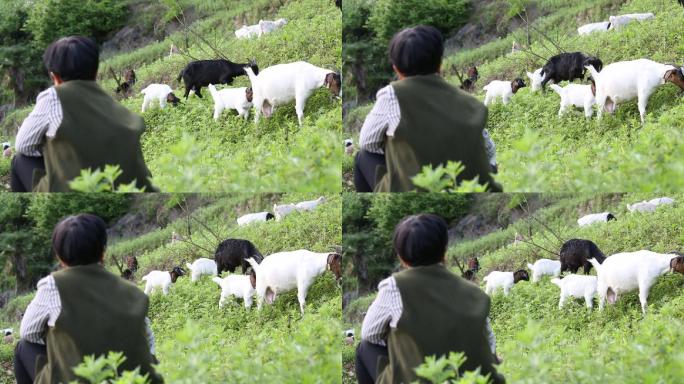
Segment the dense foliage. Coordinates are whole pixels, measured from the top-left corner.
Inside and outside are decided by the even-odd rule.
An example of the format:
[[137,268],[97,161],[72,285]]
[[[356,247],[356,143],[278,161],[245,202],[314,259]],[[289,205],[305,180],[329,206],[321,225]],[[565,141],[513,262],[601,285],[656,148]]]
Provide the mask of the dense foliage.
[[[546,382],[604,382],[611,383],[676,382],[682,373],[684,350],[679,340],[683,337],[684,314],[684,277],[678,274],[667,274],[660,277],[650,291],[647,314],[642,316],[637,291],[622,295],[615,306],[608,305],[603,312],[586,310],[583,299],[569,300],[562,311],[558,309],[559,289],[545,277],[538,283],[522,282],[514,286],[509,297],[498,293],[492,296],[491,320],[497,340],[497,353],[504,359],[499,368],[509,382],[533,383]],[[545,247],[556,246],[557,242],[550,229],[563,239],[581,238],[593,240],[606,255],[643,249],[659,252],[681,251],[684,207],[682,194],[669,195],[679,202],[674,206],[661,206],[653,213],[628,213],[626,204],[657,197],[652,194],[635,193],[619,195],[561,196],[546,197],[552,203],[534,214],[551,229],[541,226],[533,226],[530,240]],[[478,256],[482,268],[477,275],[477,284],[482,285],[481,279],[492,270],[509,271],[523,267],[537,259],[555,257],[535,246],[523,243],[512,245],[514,231],[527,227],[527,223],[515,221],[509,226],[477,239],[460,243],[450,248],[448,253],[451,260],[466,251]],[[345,321],[358,330],[363,313],[373,298],[372,294],[351,303],[345,311]],[[587,212],[611,211],[619,220],[580,228],[575,220]],[[439,367],[446,368],[448,361],[426,363],[426,372],[433,378],[442,378]],[[343,347],[343,358],[346,372],[352,369],[353,347]],[[450,263],[452,270],[459,271]]]

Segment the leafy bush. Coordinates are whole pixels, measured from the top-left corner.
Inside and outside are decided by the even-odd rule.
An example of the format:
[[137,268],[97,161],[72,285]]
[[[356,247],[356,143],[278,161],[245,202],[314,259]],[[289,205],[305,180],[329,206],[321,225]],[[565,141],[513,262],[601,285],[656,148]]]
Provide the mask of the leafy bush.
[[444,33],[454,31],[467,22],[470,0],[435,0],[426,2],[419,0],[376,0],[368,20],[368,24],[375,34],[377,39],[376,43],[389,42],[393,35],[404,28],[421,24],[430,25],[440,30]]
[[26,26],[33,36],[35,45],[43,49],[58,38],[75,35],[90,36],[101,43],[108,33],[122,26],[127,16],[126,1],[120,0],[40,0],[33,3]]
[[415,368],[416,375],[422,379],[435,384],[469,384],[473,383],[482,384],[487,384],[489,381],[488,377],[480,375],[479,371],[466,372],[462,375],[459,374],[458,369],[464,363],[466,359],[463,353],[450,352],[448,356],[444,356],[437,358],[434,356],[427,356],[424,363]]
[[[118,368],[126,359],[122,352],[110,352],[105,356],[100,356],[96,358],[93,355],[85,356],[82,363],[73,368],[75,374],[82,379],[92,384],[144,384],[149,382],[147,375],[141,375],[138,367],[133,371],[118,372]],[[73,381],[74,384],[79,381]]]
[[455,193],[462,193],[485,192],[487,187],[486,185],[481,185],[476,178],[472,180],[466,180],[458,183],[457,178],[466,168],[459,162],[449,161],[446,166],[440,165],[434,168],[428,165],[422,167],[422,171],[413,177],[412,181],[417,188],[430,192],[436,193],[440,192]]
[[81,170],[81,175],[69,182],[70,188],[76,192],[87,192],[91,193],[102,192],[143,192],[145,189],[137,189],[135,180],[128,184],[122,184],[116,185],[115,182],[122,173],[118,165],[106,165],[103,170],[98,169],[94,171],[87,169]]

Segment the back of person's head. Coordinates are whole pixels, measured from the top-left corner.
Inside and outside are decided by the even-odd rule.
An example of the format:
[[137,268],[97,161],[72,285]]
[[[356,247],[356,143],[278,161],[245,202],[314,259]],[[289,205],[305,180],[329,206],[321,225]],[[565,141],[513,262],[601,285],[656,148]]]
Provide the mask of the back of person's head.
[[58,75],[63,81],[78,80],[95,80],[97,74],[99,63],[99,50],[97,45],[92,39],[81,36],[72,36],[59,39],[49,45],[44,54],[43,59],[45,65],[48,71]]
[[59,222],[54,229],[52,239],[52,245],[54,254],[65,264],[69,266],[84,265],[96,263],[101,260],[107,243],[106,224],[100,217],[90,214],[79,214],[67,217]]
[[405,29],[394,35],[389,44],[389,52],[391,63],[405,76],[410,76],[434,74],[438,72],[441,64],[444,51],[444,46],[443,37],[440,31],[431,26],[421,25],[414,27]]
[[393,240],[394,249],[397,254],[404,262],[410,266],[422,266],[435,264],[443,261],[447,246],[448,241],[447,224],[441,217],[433,214],[419,214],[406,217],[395,228]]

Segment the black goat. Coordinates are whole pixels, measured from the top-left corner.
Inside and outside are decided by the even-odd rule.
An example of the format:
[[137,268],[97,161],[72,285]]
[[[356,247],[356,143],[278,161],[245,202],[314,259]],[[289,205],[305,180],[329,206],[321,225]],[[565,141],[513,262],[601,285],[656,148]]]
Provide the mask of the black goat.
[[222,271],[227,270],[232,273],[233,273],[238,266],[242,266],[242,272],[245,273],[250,266],[246,259],[252,257],[257,263],[261,263],[263,257],[253,244],[250,241],[241,239],[226,239],[218,245],[217,250],[216,248],[214,259],[217,265],[217,273],[220,275]]
[[[336,0],[335,3],[336,6],[341,9],[342,5],[342,0]],[[684,0],[680,0],[680,2],[683,1],[684,1]]]
[[605,259],[605,257],[596,244],[589,240],[579,239],[570,239],[563,244],[560,250],[559,255],[561,266],[561,272],[569,271],[575,274],[582,265],[585,274],[589,273],[592,267],[591,263],[588,260],[594,257],[601,265]]
[[122,93],[126,95],[131,91],[133,86],[136,82],[136,75],[133,69],[128,69],[124,74],[124,82],[119,85],[115,90],[116,93]]
[[234,78],[240,76],[247,75],[243,68],[249,66],[254,72],[258,76],[258,66],[254,59],[245,64],[234,63],[227,60],[221,59],[219,60],[205,60],[190,62],[179,74],[177,81],[183,79],[185,87],[185,92],[184,96],[186,100],[190,91],[194,90],[198,97],[202,98],[200,91],[202,87],[206,87],[210,84],[232,84]]
[[572,81],[578,78],[583,80],[586,72],[585,66],[592,65],[599,73],[604,65],[599,58],[587,55],[581,52],[573,52],[571,53],[564,53],[551,57],[543,67],[541,74],[543,77],[542,84],[543,90],[549,81],[553,80],[555,84],[559,84],[562,80]]

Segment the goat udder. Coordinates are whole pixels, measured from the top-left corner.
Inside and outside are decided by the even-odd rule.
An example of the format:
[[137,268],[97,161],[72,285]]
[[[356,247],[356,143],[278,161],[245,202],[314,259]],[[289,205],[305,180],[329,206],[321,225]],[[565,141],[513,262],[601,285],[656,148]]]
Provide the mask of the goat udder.
[[607,297],[609,304],[613,305],[614,304],[615,304],[617,300],[617,296],[616,292],[611,289],[613,288],[608,288],[607,293]]
[[269,117],[272,115],[273,111],[273,106],[267,101],[269,100],[264,100],[262,107],[262,113],[263,113],[265,117]]

